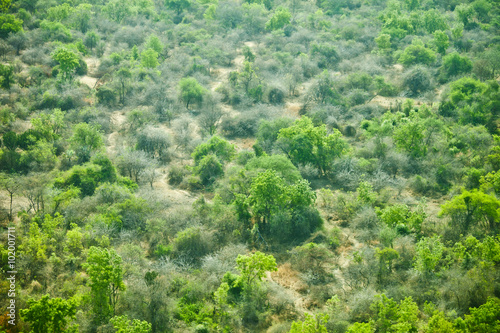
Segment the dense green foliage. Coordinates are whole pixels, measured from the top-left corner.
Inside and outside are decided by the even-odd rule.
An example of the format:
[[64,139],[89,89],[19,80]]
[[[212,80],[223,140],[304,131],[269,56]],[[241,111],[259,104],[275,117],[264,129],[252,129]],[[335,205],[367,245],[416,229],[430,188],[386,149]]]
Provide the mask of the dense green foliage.
[[[237,0],[1,0],[0,7],[0,215],[1,233],[0,332],[120,332],[124,333],[203,332],[500,332],[500,19],[500,2],[492,0],[443,1],[439,0]],[[12,255],[6,228],[16,226],[16,326],[9,325],[9,259]]]

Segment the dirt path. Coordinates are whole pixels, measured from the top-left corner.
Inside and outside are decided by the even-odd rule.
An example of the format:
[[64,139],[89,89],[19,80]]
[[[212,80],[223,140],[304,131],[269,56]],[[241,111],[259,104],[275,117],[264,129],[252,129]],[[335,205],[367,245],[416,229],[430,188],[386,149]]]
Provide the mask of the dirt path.
[[83,59],[86,62],[87,66],[87,75],[81,76],[79,79],[80,83],[87,85],[90,89],[94,89],[95,88],[98,81],[98,78],[94,77],[100,64],[100,59],[92,57],[87,57]]
[[284,288],[285,292],[294,300],[294,305],[296,310],[302,313],[307,313],[311,314],[311,311],[306,307],[307,302],[307,298],[298,292],[307,289],[307,285],[298,277],[298,272],[292,269],[289,263],[285,263],[285,264],[278,267],[278,271],[271,273],[266,271],[266,280],[277,284]]

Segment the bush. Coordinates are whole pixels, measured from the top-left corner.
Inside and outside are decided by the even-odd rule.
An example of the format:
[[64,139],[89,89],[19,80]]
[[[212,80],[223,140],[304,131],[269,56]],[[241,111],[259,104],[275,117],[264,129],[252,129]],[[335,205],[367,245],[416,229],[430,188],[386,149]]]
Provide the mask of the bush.
[[184,178],[188,173],[188,172],[184,167],[178,166],[172,166],[169,171],[168,176],[168,183],[171,185],[177,185],[181,184]]
[[173,242],[173,257],[195,264],[199,264],[202,258],[213,250],[214,246],[213,242],[212,235],[205,230],[199,227],[190,227],[178,233]]
[[283,103],[285,93],[280,89],[278,88],[272,88],[271,90],[270,88],[268,95],[268,99],[269,103],[274,104],[279,104]]
[[413,68],[403,75],[403,85],[408,89],[409,89],[412,95],[417,95],[431,89],[432,88],[431,83],[431,76],[427,68],[420,66],[418,66]]

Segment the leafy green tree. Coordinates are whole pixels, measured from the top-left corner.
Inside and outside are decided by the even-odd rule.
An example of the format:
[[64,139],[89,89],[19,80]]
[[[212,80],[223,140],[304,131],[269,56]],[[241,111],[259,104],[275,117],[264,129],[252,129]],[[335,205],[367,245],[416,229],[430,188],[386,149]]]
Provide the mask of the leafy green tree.
[[456,52],[447,55],[443,57],[443,70],[447,77],[455,76],[456,75],[469,73],[472,69],[473,65],[471,60],[466,56],[462,56]]
[[123,269],[121,265],[122,259],[114,249],[108,249],[92,246],[88,253],[87,262],[83,265],[90,279],[91,295],[90,301],[93,309],[93,320],[94,324],[98,325],[107,323],[110,318],[114,315],[116,304],[118,300],[119,292],[125,290],[125,286],[123,282]]
[[79,56],[74,52],[64,47],[59,47],[52,53],[52,57],[55,61],[59,62],[59,67],[63,75],[63,80],[71,80],[73,73],[79,65]]
[[28,237],[26,237],[23,243],[19,247],[19,253],[29,260],[28,268],[30,269],[32,277],[36,275],[47,261],[47,257],[46,253],[47,249],[47,237],[40,229],[36,222],[31,222],[29,226]]
[[347,151],[348,145],[342,138],[342,134],[337,129],[333,129],[331,134],[327,134],[326,125],[314,126],[311,119],[307,117],[303,117],[295,121],[293,125],[287,128],[282,128],[279,132],[278,141],[282,149],[295,165],[312,163],[319,171],[323,175],[327,174],[330,170],[333,160],[341,156]]
[[191,2],[188,0],[165,0],[165,3],[166,7],[172,10],[176,11],[177,15],[180,15],[184,10],[189,8],[191,6]]
[[444,31],[448,29],[448,25],[446,21],[446,17],[436,9],[433,8],[425,12],[423,16],[423,24],[425,28],[429,34],[432,34],[439,30]]
[[304,321],[294,321],[292,324],[291,329],[288,333],[327,333],[328,331],[326,328],[325,324],[328,322],[329,316],[324,314],[318,313],[315,317],[305,312],[304,317],[305,317]]
[[102,8],[102,12],[106,14],[108,18],[115,22],[120,23],[127,17],[131,17],[135,10],[133,9],[130,2],[123,1],[119,0],[112,0],[108,2]]
[[11,0],[2,0],[0,3],[0,11],[4,13],[6,13],[9,9],[11,5]]
[[391,248],[385,248],[381,250],[377,248],[376,251],[376,256],[379,260],[379,264],[378,279],[379,283],[382,284],[388,275],[392,273],[393,267],[393,261],[399,258],[399,253],[395,250]]
[[257,76],[255,72],[256,68],[254,68],[250,62],[246,61],[245,60],[243,71],[238,74],[238,77],[245,89],[245,92],[248,93],[249,91],[250,85],[253,80],[257,78]]
[[182,78],[179,83],[180,95],[180,99],[186,103],[186,108],[189,109],[189,105],[193,102],[200,103],[203,99],[204,94],[205,95],[206,91],[198,82],[195,78]]
[[488,298],[487,302],[478,308],[470,308],[470,315],[465,315],[465,324],[467,328],[467,332],[476,332],[480,333],[499,332],[500,330],[500,302],[497,298],[489,297]]
[[65,124],[64,121],[65,112],[64,112],[57,108],[58,109],[54,109],[49,113],[42,113],[37,117],[31,118],[32,129],[38,133],[40,137],[48,141],[52,142],[58,139],[62,129],[63,129]]
[[386,53],[390,52],[391,46],[391,40],[390,42],[391,36],[388,34],[380,34],[379,36],[375,38],[375,43],[376,41],[377,46],[382,53]]
[[92,14],[92,5],[87,3],[82,3],[77,6],[71,16],[72,16],[72,21],[75,28],[76,28],[83,33],[86,33],[90,26],[90,21]]
[[151,333],[151,324],[146,321],[142,321],[137,319],[131,320],[125,315],[120,316],[116,316],[110,319],[110,322],[116,330],[115,333]]
[[298,181],[302,178],[298,170],[291,162],[287,157],[283,155],[279,155],[275,154],[270,156],[266,155],[258,157],[252,158],[245,166],[246,169],[250,171],[256,171],[261,172],[267,170],[273,170],[277,172],[289,185]]
[[473,17],[474,13],[473,7],[469,4],[462,3],[457,6],[456,6],[454,11],[459,21],[461,21],[464,27],[467,29]]
[[423,42],[420,39],[416,38],[412,42],[412,44],[406,48],[401,55],[399,60],[403,65],[408,66],[416,64],[424,64],[428,65],[432,64],[436,60],[436,56],[434,52],[424,46]]
[[277,175],[275,171],[271,170],[260,173],[257,177],[253,179],[250,191],[250,196],[247,198],[252,209],[253,215],[261,219],[264,225],[268,222],[271,216],[272,212],[276,211],[279,207],[283,206],[285,202],[283,197],[285,184],[282,178]]
[[85,46],[87,47],[92,51],[97,45],[100,40],[100,36],[94,31],[91,31],[87,32],[83,41]]
[[12,66],[0,64],[0,86],[4,89],[9,90],[11,86],[14,81],[14,67]]
[[290,23],[291,15],[291,14],[287,8],[282,7],[278,7],[275,12],[271,18],[266,24],[266,29],[269,30],[277,30],[282,28],[286,25]]
[[218,158],[213,154],[208,154],[201,159],[196,169],[196,173],[199,174],[201,180],[204,185],[212,184],[215,180],[224,174],[224,170],[222,165]]
[[73,13],[74,9],[69,4],[65,3],[60,5],[48,8],[47,11],[47,19],[51,21],[56,21],[60,22],[66,20]]
[[418,211],[411,211],[407,205],[399,204],[395,205],[389,206],[383,209],[378,211],[381,220],[390,227],[394,228],[398,226],[398,225],[403,226],[414,232],[420,232],[421,226],[426,217],[426,214],[421,206]]
[[141,63],[143,67],[148,68],[155,68],[159,65],[158,58],[158,52],[151,48],[147,49],[141,53]]
[[234,156],[236,152],[234,146],[227,141],[217,136],[213,136],[206,142],[197,146],[192,154],[193,160],[194,158],[195,165],[199,165],[199,164],[204,157],[210,154],[214,154],[218,158],[220,162],[225,163],[229,162]]
[[435,236],[431,237],[425,237],[420,240],[416,245],[416,255],[414,261],[414,266],[416,270],[422,273],[427,274],[435,272],[437,265],[442,258],[443,253],[445,248],[443,244],[440,239],[440,236]]
[[361,323],[357,322],[349,326],[348,330],[345,332],[350,333],[372,333],[373,331],[373,327],[372,329],[371,323]]
[[403,300],[399,304],[391,298],[390,299],[384,294],[376,295],[376,300],[372,303],[371,308],[376,313],[374,325],[377,332],[416,332],[417,330],[419,311],[417,304],[413,301],[411,297],[408,297]]
[[457,333],[460,331],[459,330],[455,328],[452,322],[451,322],[447,319],[442,311],[435,311],[435,312],[432,317],[428,320],[427,326],[425,332],[431,333]]
[[51,298],[48,294],[43,296],[39,300],[31,299],[27,301],[28,308],[21,310],[21,315],[25,321],[29,323],[32,333],[61,333],[66,331],[68,320],[68,318],[74,318],[76,313],[76,309],[78,305],[77,301],[73,299],[66,300],[59,298]]
[[401,301],[398,307],[398,316],[397,323],[392,326],[392,332],[416,332],[418,327],[419,314],[420,314],[418,306],[413,300],[411,296]]
[[244,282],[245,287],[250,289],[254,287],[262,278],[266,276],[266,271],[277,271],[277,265],[275,259],[272,255],[267,255],[261,252],[257,251],[255,253],[248,255],[238,255],[236,261],[237,265],[236,267],[240,272],[242,281]]
[[161,55],[163,52],[164,47],[157,35],[151,34],[153,35],[150,35],[146,43],[146,48],[148,49],[152,49],[156,52]]
[[461,194],[453,198],[442,205],[439,215],[442,216],[450,216],[452,219],[452,223],[464,233],[468,231],[471,226],[478,225],[490,230],[496,230],[500,218],[499,214],[500,202],[495,196],[488,194],[476,189],[470,190],[472,191],[463,190]]
[[117,79],[119,87],[119,100],[122,105],[125,101],[125,98],[131,78],[132,78],[132,73],[129,68],[125,67],[121,67],[116,73],[115,76]]
[[281,242],[289,237],[302,237],[314,231],[321,223],[321,219],[315,216],[315,211],[310,211],[311,207],[315,200],[315,194],[311,189],[307,181],[301,180],[291,185],[287,185],[281,177],[273,170],[268,170],[258,174],[252,181],[250,186],[249,195],[245,202],[250,210],[252,215],[257,223],[257,229],[265,234],[269,234],[274,237],[279,235]]
[[83,163],[89,161],[92,154],[99,151],[104,145],[102,137],[99,126],[95,125],[90,125],[87,123],[78,123],[73,128],[73,134],[70,139],[71,147],[75,152],[79,159],[79,163]]
[[436,47],[438,52],[442,55],[444,55],[449,46],[449,38],[447,34],[440,30],[436,30],[433,34],[434,38],[433,42]]
[[404,150],[410,154],[413,158],[417,158],[425,156],[427,152],[427,147],[424,140],[424,134],[425,126],[423,121],[418,117],[416,113],[413,113],[408,117],[403,118],[403,120],[394,131],[393,137],[395,142],[398,147]]
[[20,56],[20,50],[25,49],[28,44],[28,38],[24,32],[20,31],[15,33],[10,33],[8,39],[9,44],[16,50],[16,55]]
[[15,17],[14,15],[10,14],[2,14],[4,13],[0,14],[0,38],[5,38],[7,37],[9,33],[14,32],[23,31],[23,21]]

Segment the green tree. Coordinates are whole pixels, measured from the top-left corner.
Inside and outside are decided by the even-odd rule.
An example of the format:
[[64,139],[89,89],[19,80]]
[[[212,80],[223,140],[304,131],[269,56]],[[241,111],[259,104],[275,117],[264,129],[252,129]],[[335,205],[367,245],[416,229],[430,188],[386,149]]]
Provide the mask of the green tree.
[[158,52],[151,48],[147,49],[141,53],[141,62],[142,66],[146,68],[150,68],[154,69],[155,68],[159,65],[158,58]]
[[212,184],[215,180],[224,174],[223,166],[217,157],[213,154],[208,154],[202,158],[196,168],[196,172],[200,177],[203,184],[206,185]]
[[424,138],[425,138],[424,134],[425,126],[424,122],[420,119],[416,113],[413,113],[408,117],[403,118],[403,120],[394,131],[393,138],[396,144],[399,148],[404,150],[410,154],[413,158],[417,158],[425,156],[427,152],[427,147]]
[[108,249],[92,246],[88,253],[87,262],[83,265],[90,279],[91,295],[90,301],[93,309],[93,320],[94,324],[98,325],[107,323],[110,318],[114,315],[116,304],[118,300],[119,292],[125,290],[125,286],[123,282],[123,269],[121,265],[122,259],[114,249]]
[[172,10],[176,11],[177,15],[180,15],[184,10],[189,8],[191,6],[191,2],[188,0],[165,0],[165,3],[166,7]]
[[428,321],[427,326],[424,332],[431,333],[456,333],[461,332],[455,328],[452,322],[447,319],[442,311],[436,311],[433,315]]
[[11,0],[1,0],[0,3],[0,11],[4,13],[6,13],[9,9],[11,5]]
[[461,74],[465,74],[471,71],[473,66],[471,61],[467,56],[462,56],[456,52],[447,55],[443,57],[443,70],[446,76],[449,77]]
[[467,29],[473,17],[474,13],[473,7],[469,4],[462,3],[455,7],[455,12],[458,19],[458,20],[462,22],[463,26]]
[[321,224],[321,219],[314,216],[314,211],[307,210],[313,205],[316,197],[306,180],[301,180],[291,185],[287,185],[281,177],[273,170],[267,170],[258,174],[252,181],[250,186],[249,195],[245,201],[248,206],[257,223],[258,230],[268,235],[272,231],[271,236],[279,236],[282,241],[289,236],[300,237],[314,231]]
[[28,44],[28,38],[24,32],[20,31],[15,33],[10,33],[8,39],[9,44],[16,50],[16,55],[20,56],[20,50],[25,49]]
[[238,77],[245,89],[245,92],[248,93],[249,91],[250,85],[253,80],[257,78],[255,71],[256,67],[255,69],[250,62],[246,61],[245,60],[243,71],[238,74]]
[[261,227],[267,223],[271,217],[271,213],[277,210],[284,205],[285,201],[284,194],[284,190],[285,184],[282,178],[278,176],[274,170],[267,170],[253,179],[250,190],[250,195],[248,198],[249,205],[251,206],[253,215],[261,221]]
[[90,49],[92,51],[97,45],[100,40],[100,36],[94,31],[90,31],[86,33],[84,40],[84,45]]
[[311,119],[307,117],[303,117],[295,121],[293,125],[287,128],[283,128],[279,131],[278,142],[285,153],[295,165],[312,163],[323,175],[328,173],[331,167],[333,160],[343,155],[347,150],[348,146],[342,137],[342,134],[337,129],[333,129],[331,134],[327,134],[326,125],[314,126]]
[[346,333],[372,333],[373,331],[373,327],[372,329],[371,323],[359,323],[357,322],[351,325],[350,325]]
[[158,53],[158,54],[162,54],[164,47],[160,40],[156,35],[152,34],[153,35],[150,35],[146,43],[146,48],[148,49],[152,49]]
[[23,31],[23,21],[19,19],[17,19],[14,15],[10,14],[2,14],[4,13],[0,14],[0,38],[5,38],[7,37],[9,33],[14,32]]
[[379,49],[382,53],[387,53],[390,51],[391,47],[391,40],[390,42],[391,36],[388,34],[380,34],[379,36],[375,38],[375,41]]
[[500,332],[500,302],[497,298],[489,297],[488,298],[487,302],[478,308],[470,308],[470,315],[465,315],[465,324],[467,328],[467,332],[487,333],[494,332]]
[[108,18],[115,22],[120,23],[127,17],[131,17],[134,12],[130,2],[118,0],[112,0],[108,2],[102,8],[102,12],[107,15]]
[[385,294],[375,295],[375,301],[370,305],[371,310],[376,313],[374,325],[377,332],[391,332],[390,327],[397,322],[398,316],[398,303],[391,298],[388,298]]
[[58,47],[52,54],[52,58],[59,63],[59,67],[63,75],[63,80],[71,80],[73,72],[79,67],[79,56],[74,52],[64,47]]
[[76,28],[83,33],[86,33],[89,28],[90,24],[90,20],[92,15],[92,5],[87,3],[82,3],[84,4],[80,4],[73,10],[75,11],[71,14],[74,27]]
[[12,66],[0,64],[0,86],[4,89],[9,90],[11,86],[14,81],[14,67]]
[[203,99],[204,94],[205,95],[206,91],[198,82],[195,78],[189,78],[185,78],[181,79],[179,84],[180,94],[180,99],[186,103],[186,108],[189,109],[189,105],[193,102],[200,103]]
[[278,7],[273,15],[270,19],[266,24],[266,26],[265,26],[267,30],[276,30],[281,29],[286,25],[290,23],[291,15],[288,9],[283,7]]
[[193,160],[194,158],[195,165],[199,165],[199,164],[204,157],[210,154],[214,154],[218,158],[220,162],[225,163],[229,162],[235,155],[236,151],[234,145],[223,139],[217,136],[212,136],[208,141],[197,146],[192,154]]
[[68,318],[74,318],[78,304],[74,299],[66,300],[59,298],[51,298],[48,294],[43,296],[39,300],[31,299],[27,301],[28,308],[21,310],[21,315],[24,320],[30,324],[31,332],[34,333],[61,333],[66,331],[66,327],[68,322]]
[[90,125],[87,123],[78,123],[73,128],[73,134],[69,141],[71,142],[71,147],[75,152],[79,159],[79,163],[83,163],[89,161],[92,154],[99,151],[104,145],[100,129],[98,125]]
[[395,250],[391,248],[385,248],[381,250],[377,248],[376,251],[376,256],[379,260],[379,264],[378,279],[379,283],[382,284],[388,275],[392,273],[393,267],[393,261],[399,258],[399,253]]
[[115,333],[149,333],[152,331],[151,327],[152,325],[146,321],[142,321],[137,319],[131,320],[125,315],[120,316],[116,316],[110,319],[110,322],[116,330]]
[[277,271],[277,265],[275,259],[272,255],[267,255],[261,252],[257,251],[255,253],[248,255],[238,255],[236,261],[237,265],[236,267],[240,272],[242,281],[243,281],[246,288],[251,289],[266,276],[266,271]]
[[462,233],[467,232],[471,226],[478,225],[490,230],[496,230],[500,218],[499,214],[500,202],[494,195],[487,194],[477,189],[470,190],[472,191],[463,190],[461,194],[451,199],[441,206],[440,216],[450,216],[454,225],[460,229]]
[[125,67],[122,67],[116,72],[115,77],[117,78],[119,87],[118,89],[119,91],[119,100],[121,104],[125,103],[125,97],[128,89],[129,83],[132,77],[132,73],[129,68]]
[[416,255],[414,261],[414,266],[417,271],[427,274],[435,272],[437,265],[441,259],[445,248],[443,244],[440,239],[440,236],[434,236],[432,237],[425,237],[420,240],[416,245],[415,251]]
[[444,55],[449,46],[449,38],[447,34],[440,30],[436,30],[433,34],[434,39],[433,42],[436,47],[437,51],[441,54]]
[[423,16],[423,24],[425,28],[429,34],[432,34],[439,30],[444,31],[448,29],[448,25],[446,21],[446,16],[441,13],[436,9],[431,9],[427,11],[426,11]]
[[400,56],[399,60],[403,65],[408,66],[416,64],[424,64],[429,65],[433,63],[436,59],[435,53],[431,50],[425,47],[423,43],[419,38],[415,38],[412,42],[412,44],[406,48]]
[[398,226],[398,225],[403,226],[414,232],[420,232],[421,226],[426,217],[426,215],[423,208],[421,207],[416,211],[411,211],[407,205],[401,204],[397,204],[395,205],[389,206],[377,212],[383,222],[389,227],[394,228]]
[[329,316],[321,313],[316,314],[315,317],[305,312],[304,317],[305,317],[304,321],[294,321],[292,324],[291,329],[288,333],[327,333],[328,331],[325,326],[328,321]]

